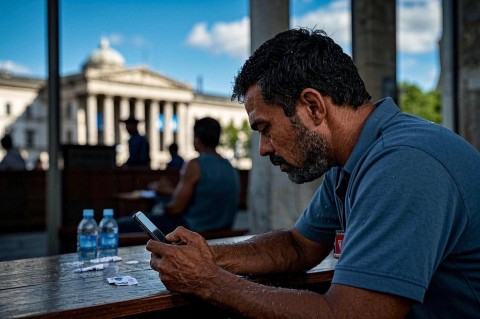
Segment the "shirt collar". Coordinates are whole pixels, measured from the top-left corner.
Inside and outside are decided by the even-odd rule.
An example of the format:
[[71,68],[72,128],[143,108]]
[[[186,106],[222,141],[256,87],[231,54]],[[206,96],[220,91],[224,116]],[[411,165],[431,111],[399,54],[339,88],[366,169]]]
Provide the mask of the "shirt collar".
[[392,118],[400,112],[399,108],[395,103],[392,98],[388,97],[375,103],[375,109],[369,116],[366,121],[356,144],[343,169],[345,171],[350,175],[360,159],[367,150],[378,138],[384,125]]

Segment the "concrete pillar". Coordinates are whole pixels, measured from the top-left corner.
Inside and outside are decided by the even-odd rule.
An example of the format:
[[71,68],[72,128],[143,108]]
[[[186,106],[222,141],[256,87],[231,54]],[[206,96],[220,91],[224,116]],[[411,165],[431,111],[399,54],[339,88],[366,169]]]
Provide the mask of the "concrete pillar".
[[[78,139],[77,124],[77,113],[79,106],[78,101],[79,100],[75,97],[70,100],[67,103],[64,114],[67,122],[61,128],[62,132],[63,130],[64,138],[63,143],[67,143],[70,144],[74,143],[78,143]],[[68,133],[71,133],[70,137]]]
[[457,48],[458,40],[457,28],[458,14],[457,6],[454,0],[443,0],[442,5],[442,21],[443,25],[442,32],[442,38],[440,44],[440,53],[441,73],[440,77],[442,112],[442,125],[458,133],[458,87],[457,83],[458,77],[457,60],[458,52]]
[[86,108],[87,118],[87,126],[88,140],[88,144],[92,145],[96,145],[98,142],[98,126],[97,119],[98,115],[97,114],[98,110],[97,101],[97,96],[95,95],[89,95],[87,98],[87,104]]
[[480,97],[480,43],[478,40],[480,36],[480,2],[477,0],[460,0],[454,1],[458,7],[458,44],[456,48],[458,51],[458,114],[459,134],[472,144],[478,150],[480,150],[480,109],[479,105]]
[[[160,106],[159,105],[159,101],[152,101],[150,107],[149,120],[150,118],[150,129],[148,133],[150,140],[150,153],[153,154],[152,159],[153,160],[158,157],[160,143],[159,145],[159,132],[158,128],[159,126],[159,122],[158,118]],[[151,163],[154,164],[156,163]]]
[[138,124],[138,130],[141,135],[145,135],[146,134],[145,127],[145,101],[141,99],[137,98],[135,102],[135,115],[136,119],[140,121]]
[[[120,101],[120,114],[119,116],[121,122],[129,117],[129,99],[125,97],[122,97]],[[123,123],[120,123],[120,126],[122,126],[120,130],[120,143],[124,146],[127,142],[129,137],[127,132]]]
[[[271,221],[274,213],[272,207],[272,201],[273,171],[272,166],[269,160],[260,156],[258,151],[259,147],[259,136],[258,132],[253,132],[251,153],[252,161],[252,168],[249,175],[248,196],[248,207],[250,214],[250,228],[252,233],[261,233],[273,229]],[[250,47],[252,53],[263,43],[278,33],[289,29],[289,0],[277,0],[270,2],[259,0],[250,0],[250,36],[251,40]],[[275,10],[271,9],[275,6]]]
[[[177,103],[177,143],[180,149],[184,149],[187,147],[193,147],[193,126],[189,127],[187,116],[187,104],[183,103]],[[189,136],[192,136],[192,140],[189,140]],[[166,144],[167,147],[170,144]]]
[[166,148],[173,142],[173,127],[172,123],[173,119],[173,103],[167,100],[164,104],[164,112],[163,116],[164,124],[164,144]]
[[[260,233],[274,229],[289,228],[293,225],[308,204],[318,186],[319,181],[298,185],[291,182],[287,175],[271,164],[268,158],[264,158],[259,155],[258,149],[259,135],[255,131],[252,137],[252,169],[249,176],[248,199],[248,207],[250,215],[250,228],[253,233]],[[251,49],[252,53],[263,43],[278,33],[289,29],[289,0],[283,0],[265,1],[261,0],[250,0],[251,38]]]
[[115,144],[115,140],[114,117],[114,102],[112,96],[105,96],[103,110],[103,124],[104,144],[111,146]]
[[352,6],[352,43],[353,59],[365,83],[367,90],[372,96],[373,102],[390,95],[397,102],[396,73],[396,15],[395,0],[351,0]]
[[77,141],[79,145],[83,145],[87,144],[87,128],[86,113],[86,109],[84,104],[78,104],[76,120],[77,122]]

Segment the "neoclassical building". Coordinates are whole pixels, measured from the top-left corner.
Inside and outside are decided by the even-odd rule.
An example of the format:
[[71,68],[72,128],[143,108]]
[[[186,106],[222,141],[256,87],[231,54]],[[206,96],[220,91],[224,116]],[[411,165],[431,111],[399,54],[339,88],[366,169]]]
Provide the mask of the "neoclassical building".
[[[207,116],[217,119],[225,127],[232,124],[239,129],[248,119],[243,105],[230,101],[229,97],[208,95],[196,92],[188,85],[174,80],[145,67],[126,67],[124,57],[110,46],[107,40],[102,39],[99,48],[94,50],[83,65],[80,73],[66,76],[61,79],[60,126],[61,144],[96,145],[116,146],[116,165],[121,165],[128,158],[128,135],[121,120],[133,115],[140,120],[139,131],[149,139],[151,151],[151,167],[155,169],[162,168],[169,159],[168,145],[174,141],[179,145],[179,153],[188,159],[196,155],[193,146],[193,125],[196,119]],[[47,119],[46,80],[20,77],[0,72],[0,134],[11,132],[15,144],[22,149],[29,162],[33,162],[40,156],[46,162],[47,140]],[[226,148],[219,148],[220,152],[240,168],[250,168],[250,160],[236,158],[233,151]]]

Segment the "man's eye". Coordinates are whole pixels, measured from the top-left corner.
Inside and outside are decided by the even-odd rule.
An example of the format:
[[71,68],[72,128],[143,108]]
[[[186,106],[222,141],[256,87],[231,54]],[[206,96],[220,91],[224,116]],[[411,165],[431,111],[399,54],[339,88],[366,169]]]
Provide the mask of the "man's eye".
[[267,136],[269,136],[270,127],[269,126],[265,126],[261,128],[259,128],[259,132],[264,135]]

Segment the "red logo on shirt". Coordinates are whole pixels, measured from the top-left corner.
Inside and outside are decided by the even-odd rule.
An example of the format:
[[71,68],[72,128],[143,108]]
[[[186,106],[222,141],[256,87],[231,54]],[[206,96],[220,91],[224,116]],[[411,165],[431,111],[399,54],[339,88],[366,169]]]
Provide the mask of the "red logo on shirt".
[[341,254],[343,241],[344,239],[344,232],[340,230],[337,230],[336,233],[334,248],[334,252],[333,257],[335,258],[339,258]]

